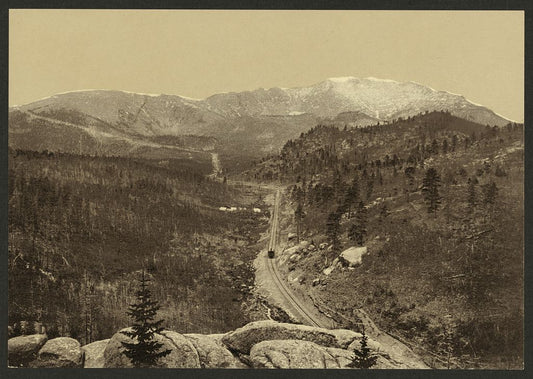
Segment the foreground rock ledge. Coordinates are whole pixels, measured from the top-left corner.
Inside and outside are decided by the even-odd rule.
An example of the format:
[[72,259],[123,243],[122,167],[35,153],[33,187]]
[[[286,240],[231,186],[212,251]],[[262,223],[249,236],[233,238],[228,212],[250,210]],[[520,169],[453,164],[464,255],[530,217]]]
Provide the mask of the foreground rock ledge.
[[[351,330],[339,329],[332,330],[266,320],[253,322],[225,334],[206,335],[198,334],[182,334],[171,331],[164,331],[154,337],[163,344],[162,349],[170,349],[171,353],[159,360],[159,368],[303,368],[331,368],[338,369],[347,368],[353,357],[353,348],[359,348],[362,335]],[[133,341],[119,331],[108,340],[99,341],[80,347],[78,342],[70,338],[61,337],[46,341],[46,336],[40,335],[16,337],[9,340],[9,365],[41,367],[132,368],[131,361],[124,355],[121,342]],[[417,355],[404,345],[395,340],[379,342],[369,338],[368,345],[378,357],[376,369],[398,369],[429,368]],[[132,330],[128,328],[121,331]]]
[[298,340],[309,341],[322,346],[346,349],[354,340],[359,340],[363,336],[359,333],[344,329],[338,329],[332,330],[296,324],[280,323],[269,320],[249,323],[243,327],[227,334],[222,338],[222,342],[231,350],[244,354],[248,354],[253,346],[260,342],[270,340]]

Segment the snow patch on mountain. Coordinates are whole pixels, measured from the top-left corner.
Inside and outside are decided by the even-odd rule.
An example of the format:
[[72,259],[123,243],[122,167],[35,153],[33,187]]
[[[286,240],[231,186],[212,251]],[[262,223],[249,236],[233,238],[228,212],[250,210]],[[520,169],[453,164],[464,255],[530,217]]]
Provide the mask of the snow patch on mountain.
[[368,80],[376,82],[381,82],[396,83],[400,83],[394,80],[388,79],[383,79],[372,77],[367,77],[366,80]]
[[351,81],[355,79],[357,79],[356,78],[352,76],[347,76],[349,77],[334,77],[327,79],[329,81],[339,83],[343,83]]

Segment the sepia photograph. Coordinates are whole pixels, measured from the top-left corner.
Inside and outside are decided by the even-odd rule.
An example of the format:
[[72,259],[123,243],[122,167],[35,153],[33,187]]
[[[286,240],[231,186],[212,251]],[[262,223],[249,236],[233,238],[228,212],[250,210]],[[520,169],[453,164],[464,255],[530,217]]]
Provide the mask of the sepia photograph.
[[7,371],[36,368],[299,369],[524,370],[524,11],[72,9],[9,9],[7,200],[7,337]]

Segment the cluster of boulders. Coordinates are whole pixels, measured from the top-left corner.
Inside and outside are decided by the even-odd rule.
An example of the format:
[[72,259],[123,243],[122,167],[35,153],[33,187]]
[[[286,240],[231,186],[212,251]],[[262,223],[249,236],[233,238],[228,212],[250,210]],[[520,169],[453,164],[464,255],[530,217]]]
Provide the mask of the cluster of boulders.
[[[162,343],[162,350],[172,350],[169,354],[159,360],[158,366],[162,368],[347,368],[353,358],[353,350],[359,348],[362,335],[354,331],[342,329],[333,330],[267,320],[249,323],[243,327],[225,334],[181,334],[171,331],[165,331],[155,335],[156,340]],[[8,339],[8,357],[10,366],[21,367],[127,368],[133,366],[130,360],[123,353],[122,342],[133,342],[130,338],[119,332],[109,339],[82,346],[73,338],[61,337],[47,340],[45,335],[22,336]],[[375,368],[428,368],[414,353],[408,356],[369,339],[368,344],[372,351],[378,358]]]
[[279,264],[284,264],[288,259],[289,265],[289,270],[294,267],[292,266],[297,262],[304,256],[316,250],[316,246],[308,241],[301,241],[301,242],[291,247],[284,250],[279,260]]

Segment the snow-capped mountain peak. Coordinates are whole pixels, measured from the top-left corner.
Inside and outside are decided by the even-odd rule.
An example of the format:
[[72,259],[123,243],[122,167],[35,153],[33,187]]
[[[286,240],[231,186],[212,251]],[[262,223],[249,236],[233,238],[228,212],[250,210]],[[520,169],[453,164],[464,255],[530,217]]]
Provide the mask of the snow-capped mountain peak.
[[396,118],[412,116],[425,111],[448,110],[451,114],[483,124],[496,125],[503,125],[510,121],[480,105],[473,103],[462,96],[443,91],[439,91],[416,82],[400,82],[388,79],[379,79],[374,77],[360,78],[347,76],[343,77],[333,77],[307,87],[258,89],[251,91],[220,93],[201,100],[174,95],[137,94],[126,91],[96,90],[74,91],[53,96],[18,108],[25,110],[53,111],[59,109],[72,109],[97,118],[113,125],[117,123],[125,124],[125,120],[134,119],[140,134],[148,124],[150,133],[159,133],[155,128],[171,129],[178,133],[184,130],[192,134],[199,123],[203,126],[211,122],[243,117],[296,116],[304,114],[320,118],[331,118],[345,112],[366,115],[365,122],[389,121]]

